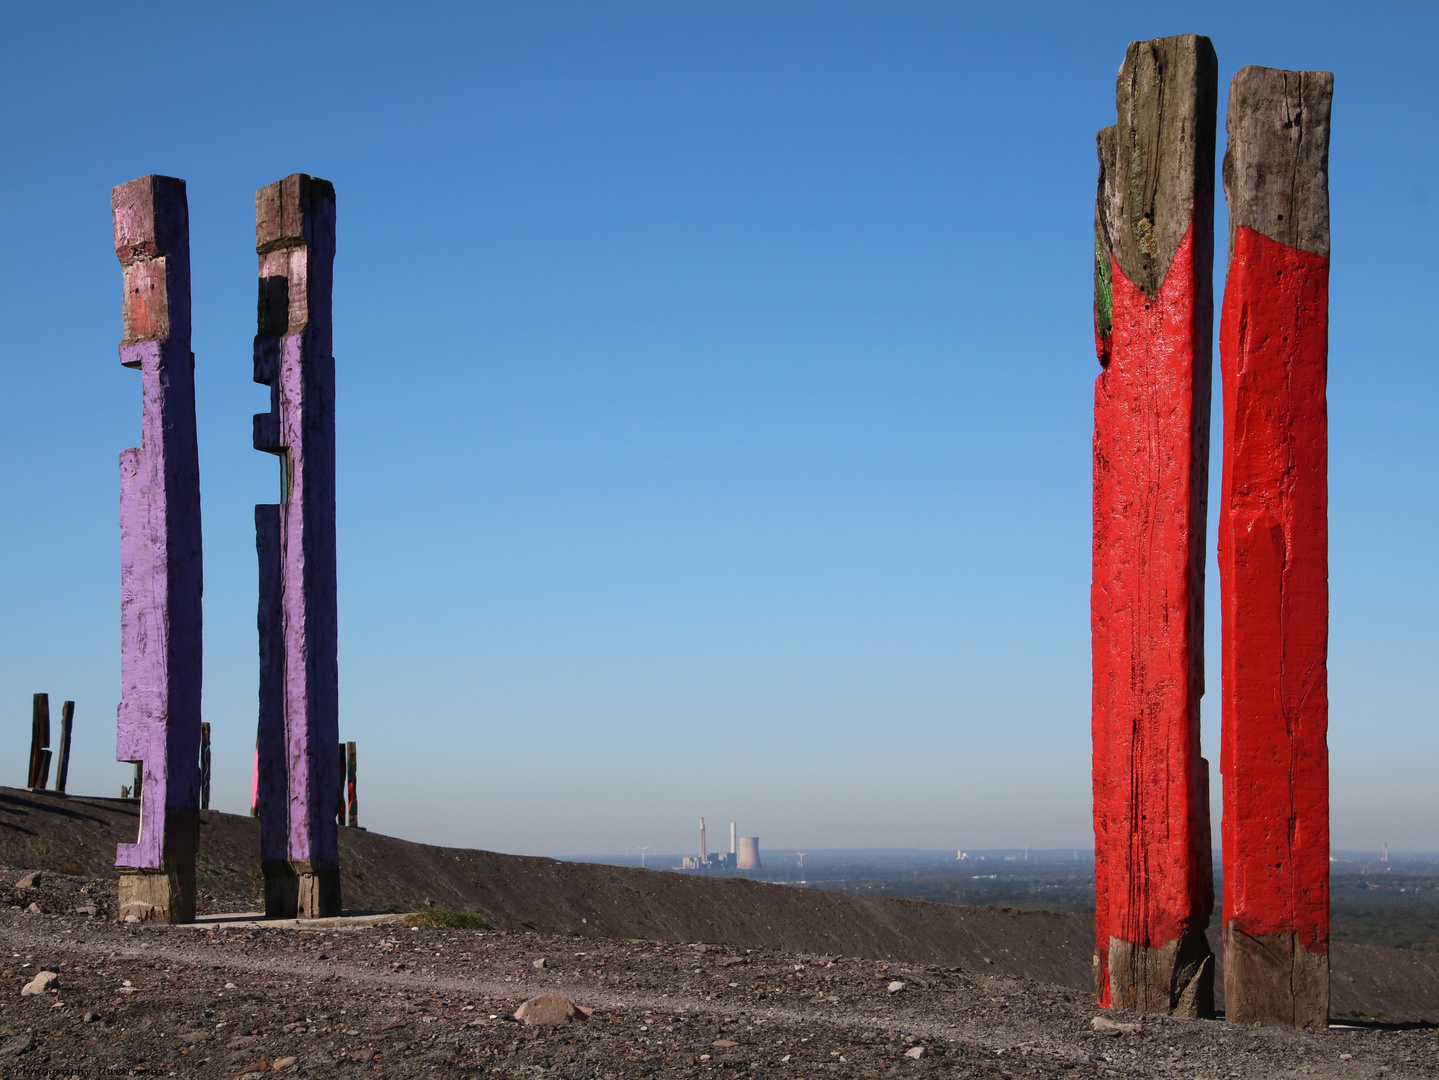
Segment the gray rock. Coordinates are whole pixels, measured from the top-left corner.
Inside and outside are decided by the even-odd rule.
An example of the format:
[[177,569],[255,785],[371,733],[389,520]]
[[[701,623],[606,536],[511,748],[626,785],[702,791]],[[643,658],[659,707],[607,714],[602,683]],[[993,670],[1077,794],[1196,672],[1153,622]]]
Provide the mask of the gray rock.
[[579,1005],[562,996],[551,994],[542,994],[525,1001],[514,1014],[514,1018],[527,1025],[558,1025],[584,1021],[592,1014],[593,1010]]
[[1106,1034],[1115,1035],[1126,1033],[1139,1033],[1142,1029],[1142,1025],[1138,1023],[1118,1022],[1106,1016],[1095,1016],[1091,1022],[1091,1026],[1094,1031]]
[[902,981],[897,980],[889,983],[888,986],[888,992],[892,994],[901,992],[906,989],[906,983]]
[[29,996],[42,994],[53,984],[58,980],[58,974],[51,971],[41,971],[21,989],[21,996]]
[[920,1044],[911,1048],[905,1052],[904,1057],[917,1060],[923,1058],[926,1054],[926,1048]]
[[16,888],[26,889],[37,888],[41,884],[42,878],[41,872],[37,871],[29,874],[19,880],[16,884]]
[[0,1056],[9,1056],[21,1054],[31,1049],[35,1043],[30,1033],[22,1033],[11,1038],[4,1043],[0,1045]]

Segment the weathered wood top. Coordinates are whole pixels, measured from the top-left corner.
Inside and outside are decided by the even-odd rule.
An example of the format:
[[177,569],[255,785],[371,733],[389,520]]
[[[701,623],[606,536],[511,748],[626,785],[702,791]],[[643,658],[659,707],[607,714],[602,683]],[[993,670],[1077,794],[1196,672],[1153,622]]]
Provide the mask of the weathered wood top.
[[1116,83],[1117,124],[1098,132],[1100,169],[1096,227],[1100,246],[1112,252],[1127,278],[1154,298],[1192,220],[1196,201],[1212,201],[1217,100],[1217,59],[1209,38],[1199,35],[1178,36],[1130,43]]
[[112,212],[115,250],[122,267],[124,286],[122,316],[125,343],[171,339],[189,340],[191,332],[189,244],[186,186],[182,179],[158,175],[147,175],[112,189]]
[[1239,70],[1231,82],[1227,122],[1229,141],[1223,168],[1225,193],[1229,208],[1231,247],[1234,230],[1245,225],[1287,246],[1328,257],[1330,244],[1327,174],[1333,75],[1323,71],[1291,71],[1251,66]]

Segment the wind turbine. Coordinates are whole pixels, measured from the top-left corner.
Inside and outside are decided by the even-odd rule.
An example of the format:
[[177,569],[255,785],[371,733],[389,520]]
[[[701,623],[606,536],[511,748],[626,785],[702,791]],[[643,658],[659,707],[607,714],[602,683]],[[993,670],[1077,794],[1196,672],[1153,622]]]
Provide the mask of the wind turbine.
[[638,846],[641,853],[641,865],[643,869],[645,866],[645,854],[647,851],[649,845]]
[[799,869],[802,869],[803,865],[803,859],[806,853],[802,852],[797,852],[798,857],[799,861]]

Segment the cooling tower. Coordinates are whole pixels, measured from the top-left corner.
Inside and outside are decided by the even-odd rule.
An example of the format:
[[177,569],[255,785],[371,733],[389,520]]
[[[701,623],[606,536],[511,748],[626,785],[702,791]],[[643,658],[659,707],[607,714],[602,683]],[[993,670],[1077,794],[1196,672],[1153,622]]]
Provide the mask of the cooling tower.
[[737,869],[746,869],[755,870],[761,868],[758,837],[738,837]]

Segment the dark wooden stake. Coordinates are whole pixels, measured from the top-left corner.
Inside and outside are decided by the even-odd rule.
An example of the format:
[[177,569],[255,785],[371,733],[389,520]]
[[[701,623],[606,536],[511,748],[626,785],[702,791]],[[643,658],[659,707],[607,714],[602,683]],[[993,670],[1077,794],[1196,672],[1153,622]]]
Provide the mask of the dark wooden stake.
[[200,801],[202,810],[209,808],[210,799],[211,773],[210,723],[202,721],[201,728],[200,773]]
[[50,736],[50,722],[48,694],[38,693],[33,696],[32,729],[32,740],[27,787],[33,790],[43,789],[42,766],[44,751],[49,746]]
[[356,753],[356,743],[352,741],[346,744],[347,783],[346,787],[348,806],[348,826],[353,828],[358,827],[358,813],[356,789],[357,758]]
[[143,795],[144,778],[143,771],[143,764],[140,762],[134,762],[134,782],[132,790],[134,799],[141,799]]
[[55,788],[56,792],[62,794],[66,792],[74,710],[74,701],[65,701],[62,706],[61,729]]

